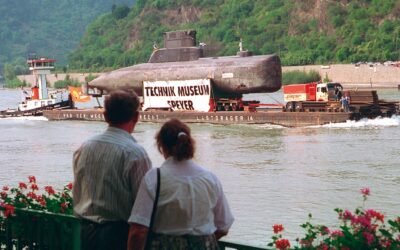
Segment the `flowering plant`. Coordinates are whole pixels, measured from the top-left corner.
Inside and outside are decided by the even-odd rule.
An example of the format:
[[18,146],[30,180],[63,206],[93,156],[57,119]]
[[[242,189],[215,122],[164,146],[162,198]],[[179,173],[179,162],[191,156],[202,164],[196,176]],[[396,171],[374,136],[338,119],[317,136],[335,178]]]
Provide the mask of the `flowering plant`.
[[[326,226],[322,225],[313,225],[310,221],[313,215],[309,214],[309,221],[300,226],[306,230],[306,235],[300,239],[296,239],[298,246],[295,246],[294,249],[319,249],[323,250],[334,249],[348,250],[353,249],[400,249],[400,216],[393,220],[388,220],[386,225],[383,214],[373,209],[365,209],[364,204],[370,194],[370,188],[364,188],[360,190],[363,197],[363,206],[355,209],[353,213],[347,210],[335,209],[338,214],[340,224],[338,229],[330,229]],[[291,248],[288,240],[283,238],[281,233],[284,229],[282,225],[273,225],[274,234],[272,237],[273,242],[267,245],[274,246],[278,249],[283,250]]]
[[3,186],[0,192],[0,207],[4,207],[3,217],[7,217],[14,214],[15,208],[23,208],[43,211],[55,213],[72,214],[73,210],[72,203],[72,183],[70,183],[64,187],[62,191],[56,192],[52,186],[44,186],[44,192],[39,191],[39,186],[36,182],[35,176],[28,176],[28,183],[22,182],[19,183],[18,187],[11,188],[7,186]]

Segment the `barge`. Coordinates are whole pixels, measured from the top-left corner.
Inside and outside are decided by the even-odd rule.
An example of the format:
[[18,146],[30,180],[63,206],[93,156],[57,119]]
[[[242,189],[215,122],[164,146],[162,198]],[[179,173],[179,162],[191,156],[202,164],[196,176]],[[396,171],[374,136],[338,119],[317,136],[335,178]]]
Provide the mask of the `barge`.
[[[231,124],[269,124],[278,125],[286,127],[300,127],[345,122],[348,120],[357,120],[361,118],[357,114],[341,112],[294,112],[272,111],[251,112],[241,111],[200,112],[192,111],[179,112],[167,111],[140,111],[140,122],[151,122],[160,123],[165,122],[172,118],[177,118],[188,123],[197,123],[220,124],[226,125]],[[47,110],[43,111],[43,115],[49,120],[54,121],[68,120],[91,121],[104,121],[103,109],[64,109],[62,110]]]
[[[346,122],[348,120],[356,120],[367,117],[388,116],[398,113],[398,106],[394,103],[379,101],[376,92],[367,93],[358,91],[345,92],[352,97],[351,109],[342,106],[339,100],[335,100],[333,87],[341,84],[325,83],[314,83],[302,86],[295,86],[284,89],[286,105],[282,104],[261,104],[258,100],[248,101],[243,100],[243,94],[277,92],[282,86],[282,72],[280,58],[276,55],[265,55],[253,56],[251,52],[244,50],[242,40],[239,44],[239,50],[236,56],[212,57],[203,57],[204,43],[196,44],[196,32],[192,30],[164,32],[164,48],[155,48],[148,62],[112,71],[97,78],[86,84],[84,88],[86,93],[95,97],[106,95],[111,91],[117,89],[125,89],[136,92],[141,98],[142,104],[140,112],[140,122],[164,122],[172,118],[176,118],[189,123],[232,124],[271,124],[289,127],[297,127]],[[67,120],[104,121],[103,109],[72,109],[47,110],[42,113],[48,120]]]

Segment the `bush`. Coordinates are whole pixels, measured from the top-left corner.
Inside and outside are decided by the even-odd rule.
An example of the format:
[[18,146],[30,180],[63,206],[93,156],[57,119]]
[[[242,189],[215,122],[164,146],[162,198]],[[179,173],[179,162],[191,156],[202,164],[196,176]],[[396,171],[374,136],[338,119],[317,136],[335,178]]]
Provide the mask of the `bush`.
[[318,72],[312,70],[308,72],[301,71],[297,70],[293,71],[285,72],[282,75],[282,83],[283,85],[296,84],[312,82],[318,82],[322,79]]
[[[72,200],[72,183],[67,184],[61,192],[56,192],[52,186],[44,186],[44,192],[40,193],[39,185],[36,182],[35,176],[28,176],[29,183],[21,182],[19,183],[18,187],[11,188],[7,186],[3,186],[0,192],[0,206],[5,208],[4,217],[8,217],[14,213],[15,208],[24,208],[55,213],[71,214],[73,213]],[[0,213],[0,221],[4,219]]]
[[56,81],[54,84],[54,88],[58,89],[67,88],[67,86],[77,86],[75,87],[81,86],[81,83],[78,81],[71,79],[69,75],[68,74],[64,80],[62,80]]
[[6,80],[4,86],[6,88],[18,88],[22,86],[22,87],[26,87],[27,85],[26,81],[24,80],[25,81],[21,81],[17,78],[15,78],[11,80]]
[[89,74],[89,75],[85,77],[85,81],[88,82],[89,82],[97,78],[98,77],[91,74]]
[[[389,220],[385,223],[383,214],[372,209],[366,209],[363,207],[358,207],[353,213],[347,210],[335,209],[338,214],[339,224],[338,228],[330,229],[324,225],[315,225],[308,221],[300,226],[307,232],[302,239],[296,239],[298,245],[292,249],[305,249],[309,250],[314,249],[362,249],[366,250],[373,249],[400,249],[400,216],[393,220]],[[272,237],[273,242],[268,244],[268,246],[274,246],[281,250],[290,248],[290,241],[282,237],[283,225],[273,225],[274,234]],[[361,192],[363,196],[364,204],[370,194],[369,188],[362,188]],[[310,221],[312,217],[310,213],[309,217]]]

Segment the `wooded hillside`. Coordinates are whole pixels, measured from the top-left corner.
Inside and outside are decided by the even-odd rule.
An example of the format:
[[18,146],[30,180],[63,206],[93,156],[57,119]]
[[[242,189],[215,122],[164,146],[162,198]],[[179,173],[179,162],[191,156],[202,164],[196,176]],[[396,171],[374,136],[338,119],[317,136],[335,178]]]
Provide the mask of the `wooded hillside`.
[[111,12],[113,6],[123,4],[131,6],[136,0],[55,0],[8,0],[6,1],[1,1],[0,8],[0,68],[7,63],[13,63],[18,60],[24,63],[28,54],[36,52],[38,56],[48,56],[57,59],[60,64],[67,64],[67,54],[76,48],[84,33],[88,24],[101,14],[107,12]]
[[338,1],[320,0],[287,1],[282,0],[138,0],[136,4],[125,17],[114,12],[101,16],[92,23],[81,42],[81,47],[70,55],[69,62],[73,68],[96,70],[116,68],[147,61],[152,50],[153,40],[162,46],[163,32],[182,29],[197,29],[198,40],[207,44],[207,54],[230,55],[237,54],[239,39],[243,39],[245,49],[251,50],[256,54],[265,54],[276,53],[280,55],[284,65],[295,65],[337,63],[350,63],[362,61],[376,61],[399,60],[400,56],[400,0],[342,0]]
[[198,42],[206,43],[206,55],[230,55],[237,54],[239,39],[243,39],[244,48],[252,51],[256,54],[279,54],[284,65],[324,64],[329,63],[349,63],[375,61],[400,60],[400,0],[307,0],[297,1],[275,0],[138,0],[133,4],[136,0],[57,0],[17,0],[3,2],[0,7],[0,67],[6,63],[14,63],[18,58],[25,69],[24,61],[28,53],[35,52],[40,56],[49,56],[58,60],[58,65],[70,64],[68,68],[83,71],[95,71],[108,70],[147,61],[152,49],[154,40],[161,47],[163,42],[163,32],[182,29],[197,29]]

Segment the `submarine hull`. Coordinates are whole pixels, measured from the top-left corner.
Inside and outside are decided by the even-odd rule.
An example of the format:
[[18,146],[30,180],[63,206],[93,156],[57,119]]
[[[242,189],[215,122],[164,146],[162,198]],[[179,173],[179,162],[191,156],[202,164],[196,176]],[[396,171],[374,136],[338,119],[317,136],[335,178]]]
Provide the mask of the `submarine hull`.
[[152,63],[145,63],[119,69],[105,74],[95,79],[88,83],[88,87],[108,92],[117,89],[132,89],[139,95],[143,95],[143,81],[165,81],[182,80],[205,79],[210,79],[213,85],[219,92],[227,94],[238,94],[257,93],[274,92],[280,89],[282,76],[281,65],[280,58],[276,55],[260,55],[258,56],[230,56],[201,58],[191,61]]

